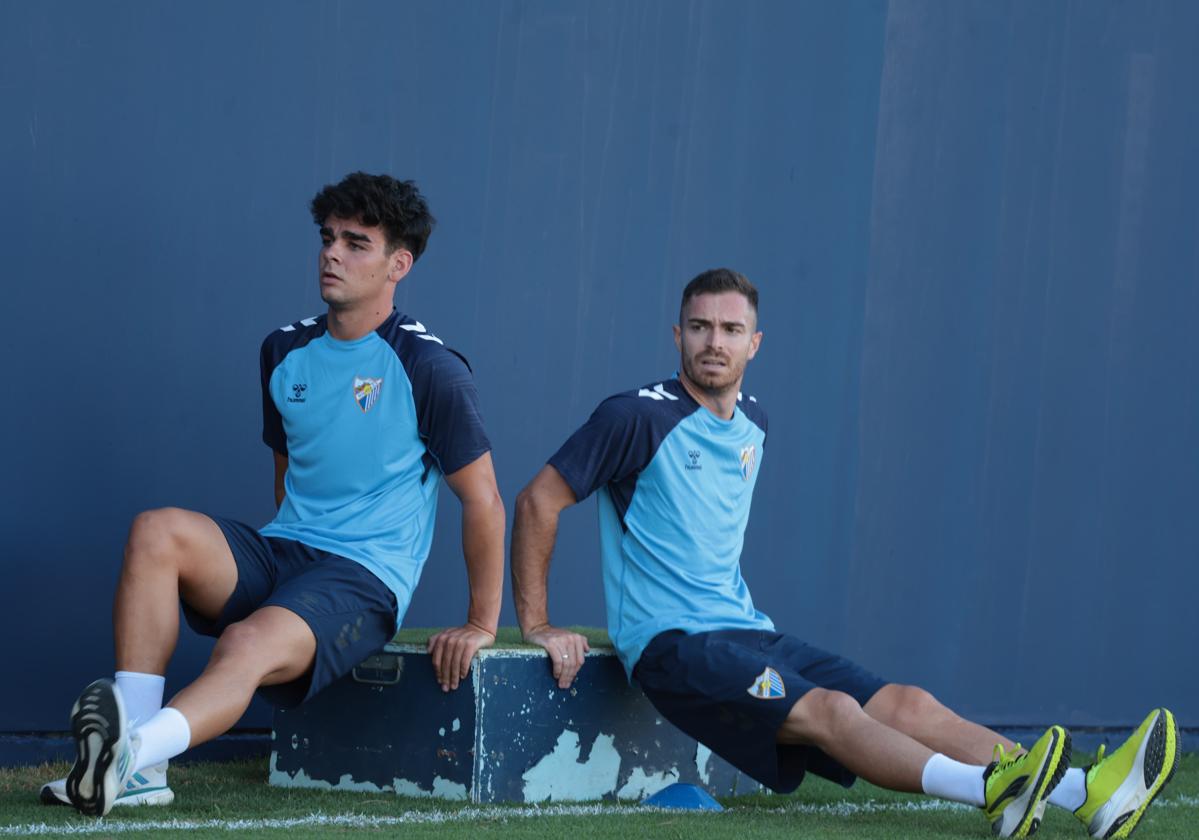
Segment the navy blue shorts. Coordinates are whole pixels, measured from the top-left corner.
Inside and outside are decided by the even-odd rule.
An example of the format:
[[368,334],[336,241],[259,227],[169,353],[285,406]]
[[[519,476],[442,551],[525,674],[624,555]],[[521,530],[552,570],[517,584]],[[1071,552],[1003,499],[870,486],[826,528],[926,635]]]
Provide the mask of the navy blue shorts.
[[808,770],[849,788],[857,777],[817,747],[776,743],[776,735],[795,703],[813,687],[845,692],[864,705],[886,682],[849,660],[813,647],[790,635],[752,630],[723,630],[691,634],[672,629],[653,638],[643,652],[633,672],[644,693],[666,720],[771,790],[784,793],[796,790]]
[[308,624],[316,639],[315,658],[311,673],[288,683],[260,687],[257,692],[272,705],[288,708],[298,705],[378,651],[396,635],[396,600],[394,595],[373,573],[357,562],[292,540],[265,537],[247,524],[211,516],[224,533],[239,571],[236,587],[216,621],[208,620],[183,603],[183,611],[189,625],[200,634],[217,637],[231,624],[244,619],[263,606],[279,606],[296,614]]

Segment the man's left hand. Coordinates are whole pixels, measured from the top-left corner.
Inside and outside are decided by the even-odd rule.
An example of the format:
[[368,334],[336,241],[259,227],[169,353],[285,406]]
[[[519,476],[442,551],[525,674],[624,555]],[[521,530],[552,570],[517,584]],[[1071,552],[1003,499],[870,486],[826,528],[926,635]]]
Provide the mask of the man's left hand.
[[436,678],[443,691],[447,692],[457,688],[460,682],[468,676],[474,655],[481,649],[493,645],[496,635],[472,624],[466,624],[459,627],[449,628],[436,634],[429,639],[428,648]]

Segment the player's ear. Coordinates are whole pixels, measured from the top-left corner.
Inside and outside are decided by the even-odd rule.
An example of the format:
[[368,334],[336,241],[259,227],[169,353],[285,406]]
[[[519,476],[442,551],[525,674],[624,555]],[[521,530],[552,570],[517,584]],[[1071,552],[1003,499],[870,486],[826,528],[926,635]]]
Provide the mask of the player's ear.
[[677,351],[682,352],[681,341],[681,336],[682,332],[679,325],[676,324],[672,326],[674,341]]
[[398,283],[410,270],[414,262],[414,258],[411,252],[407,249],[403,247],[397,247],[392,253],[389,258],[389,264],[388,268],[389,278]]
[[751,342],[747,359],[753,359],[759,349],[763,334],[761,331],[756,331],[751,337]]

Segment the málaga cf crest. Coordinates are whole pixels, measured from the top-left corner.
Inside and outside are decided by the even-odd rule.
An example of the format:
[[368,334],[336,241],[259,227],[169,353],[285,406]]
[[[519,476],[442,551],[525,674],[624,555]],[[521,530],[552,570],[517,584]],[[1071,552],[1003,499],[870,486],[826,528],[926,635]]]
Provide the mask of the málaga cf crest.
[[353,391],[355,400],[364,413],[369,411],[377,402],[381,389],[383,378],[363,378],[355,376],[353,384]]
[[785,687],[780,675],[772,667],[766,667],[763,672],[756,677],[747,691],[750,695],[760,699],[778,699],[786,696]]
[[740,455],[740,470],[743,480],[748,481],[752,475],[755,466],[756,458],[755,446],[751,444],[741,450]]

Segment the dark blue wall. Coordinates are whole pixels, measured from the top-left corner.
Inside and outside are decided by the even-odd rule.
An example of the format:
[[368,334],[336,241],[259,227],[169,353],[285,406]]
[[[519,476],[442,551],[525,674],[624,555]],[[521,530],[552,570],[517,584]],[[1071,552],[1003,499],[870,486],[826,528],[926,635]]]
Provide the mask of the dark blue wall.
[[[138,510],[170,503],[262,523],[271,515],[271,454],[259,441],[258,343],[271,328],[321,310],[315,279],[316,234],[304,208],[317,188],[358,167],[418,179],[442,224],[396,301],[473,359],[492,435],[502,491],[508,501],[603,395],[671,374],[676,361],[669,331],[683,283],[702,268],[731,264],[760,284],[766,340],[746,382],[773,419],[743,569],[759,603],[780,624],[897,679],[922,683],[963,711],[994,723],[1130,724],[1156,703],[1175,705],[1183,725],[1199,725],[1195,597],[1199,548],[1199,158],[1199,6],[1188,2],[586,2],[86,2],[4,3],[0,16],[0,237],[8,302],[3,348],[0,662],[12,691],[0,703],[0,731],[60,729],[77,688],[111,669],[110,602],[128,522]],[[552,617],[563,623],[602,623],[593,501],[566,514],[552,576]],[[454,501],[445,497],[433,556],[408,617],[411,625],[457,622],[466,608]],[[170,691],[199,670],[209,645],[185,632]]]

